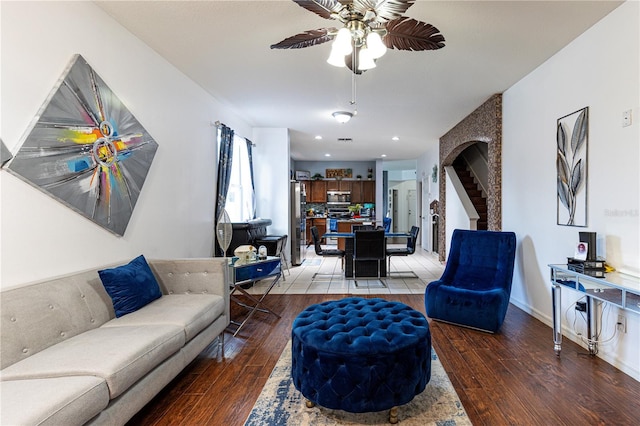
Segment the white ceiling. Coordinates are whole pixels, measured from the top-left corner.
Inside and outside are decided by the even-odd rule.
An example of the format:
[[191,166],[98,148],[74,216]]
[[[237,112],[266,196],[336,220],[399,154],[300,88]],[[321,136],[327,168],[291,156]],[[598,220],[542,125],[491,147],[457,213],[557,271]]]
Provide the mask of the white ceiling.
[[[289,1],[210,0],[206,1],[102,1],[95,2],[122,25],[224,104],[240,114],[254,127],[290,128],[291,156],[297,160],[374,160],[386,153],[386,160],[416,159],[457,123],[495,93],[502,93],[619,5],[619,1],[417,1],[404,15],[436,26],[446,38],[446,46],[440,50],[418,52],[390,50],[377,63],[377,67],[356,78],[357,115],[348,123],[340,125],[330,115],[335,110],[352,110],[352,77],[348,68],[337,68],[326,64],[331,43],[296,50],[270,50],[270,45],[306,30],[340,26],[337,21],[324,19]],[[353,142],[338,142],[337,138],[352,138]],[[313,139],[317,135],[324,137],[321,141]],[[400,137],[396,143],[390,139],[394,136]]]

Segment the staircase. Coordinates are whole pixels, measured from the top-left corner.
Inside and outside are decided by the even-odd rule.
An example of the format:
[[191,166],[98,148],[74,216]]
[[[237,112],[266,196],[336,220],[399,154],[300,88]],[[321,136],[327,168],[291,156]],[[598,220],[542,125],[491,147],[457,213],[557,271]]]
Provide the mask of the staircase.
[[482,195],[482,191],[479,189],[475,179],[472,174],[468,169],[465,161],[458,157],[452,164],[456,172],[479,216],[477,223],[477,230],[488,230],[487,209],[487,205],[486,198]]

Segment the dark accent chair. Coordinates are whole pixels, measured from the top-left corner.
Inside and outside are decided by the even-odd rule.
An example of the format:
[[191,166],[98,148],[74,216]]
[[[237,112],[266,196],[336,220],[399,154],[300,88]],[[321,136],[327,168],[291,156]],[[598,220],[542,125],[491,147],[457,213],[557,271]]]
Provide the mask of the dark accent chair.
[[359,261],[377,261],[376,273],[376,278],[386,287],[385,283],[380,279],[381,275],[381,263],[385,262],[385,249],[386,243],[384,230],[380,229],[360,229],[354,231],[353,267],[354,275],[355,285],[358,286],[357,280],[355,280],[356,274],[356,263]]
[[[320,242],[320,238],[319,233],[317,227],[313,226],[310,229],[316,255],[324,257],[340,257],[343,266],[344,261],[345,251],[337,249],[323,249]],[[325,274],[315,273],[312,278],[312,282],[318,276],[333,276],[333,274]]]
[[516,247],[516,237],[513,232],[473,231],[456,229],[453,233],[447,263],[441,278],[428,284],[425,293],[425,306],[427,315],[433,319],[494,333],[499,330],[504,320],[509,303],[512,281]]
[[[406,256],[414,254],[420,229],[416,226],[412,226],[410,231],[411,237],[407,238],[407,242],[406,247],[394,248],[386,248],[386,254],[389,258],[387,271],[389,277],[391,275],[391,256]],[[405,273],[417,278],[417,274],[413,271],[398,271],[398,273],[403,274]]]

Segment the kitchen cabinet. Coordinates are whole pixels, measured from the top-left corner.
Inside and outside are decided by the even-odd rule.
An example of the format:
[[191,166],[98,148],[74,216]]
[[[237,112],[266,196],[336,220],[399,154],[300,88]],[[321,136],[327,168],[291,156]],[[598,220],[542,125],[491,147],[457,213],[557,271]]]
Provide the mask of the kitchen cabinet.
[[363,181],[356,181],[352,182],[351,199],[351,203],[358,203],[362,204],[367,203],[375,203],[375,180],[365,180]]
[[326,181],[327,185],[327,191],[351,191],[352,187],[353,181],[345,180],[328,180]]
[[316,203],[326,203],[327,199],[327,181],[321,180],[315,180],[311,181],[307,181],[307,202]]

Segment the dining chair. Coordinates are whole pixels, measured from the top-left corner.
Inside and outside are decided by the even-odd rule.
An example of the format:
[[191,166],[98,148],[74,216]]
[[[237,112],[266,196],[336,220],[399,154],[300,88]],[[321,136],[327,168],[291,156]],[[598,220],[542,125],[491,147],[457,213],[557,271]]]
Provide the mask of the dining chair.
[[[323,249],[320,242],[320,238],[319,233],[317,227],[313,226],[310,229],[316,255],[323,257],[340,257],[342,269],[344,269],[344,261],[345,251],[338,249]],[[332,276],[335,274],[324,274],[317,272],[312,276],[312,281],[316,279],[316,277],[321,276]]]
[[[385,260],[385,234],[384,230],[372,229],[354,230],[353,258],[353,263],[354,279],[356,287],[358,286],[356,275],[356,263],[359,261],[377,261],[377,274],[375,278],[385,287],[387,286],[381,278],[381,266]],[[363,278],[374,278],[373,276]]]
[[[410,237],[407,238],[407,242],[406,247],[390,248],[386,248],[386,256],[388,256],[388,263],[387,276],[391,276],[391,257],[396,256],[407,256],[415,253],[416,246],[420,228],[416,226],[412,226],[410,232]],[[407,277],[418,278],[417,274],[412,270],[408,270],[406,271],[397,271],[396,274],[403,274],[408,274]],[[396,276],[396,278],[402,278],[402,276]]]

